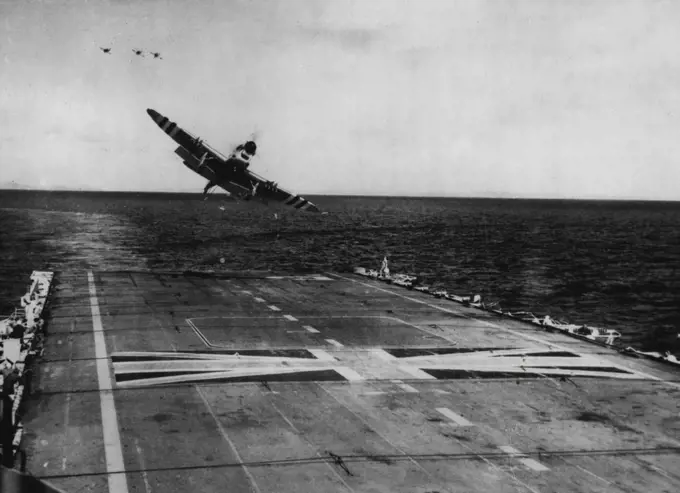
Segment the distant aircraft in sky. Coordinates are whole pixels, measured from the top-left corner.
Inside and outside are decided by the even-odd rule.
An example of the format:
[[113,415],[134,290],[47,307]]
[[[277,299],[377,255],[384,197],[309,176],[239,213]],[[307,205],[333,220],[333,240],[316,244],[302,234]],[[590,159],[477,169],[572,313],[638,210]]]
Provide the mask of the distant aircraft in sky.
[[136,55],[140,56],[144,57],[143,50],[134,49],[132,50]]
[[158,52],[153,52],[151,53],[155,59],[162,59],[161,54]]
[[203,192],[205,196],[213,187],[218,186],[231,195],[246,201],[256,199],[265,204],[276,202],[301,210],[313,212],[320,212],[317,206],[304,198],[280,188],[278,184],[257,175],[248,169],[251,159],[256,155],[257,145],[253,140],[249,140],[242,144],[238,145],[228,157],[223,156],[217,151],[206,144],[199,138],[194,136],[177,126],[177,124],[152,109],[147,109],[147,113],[161,129],[173,139],[179,146],[174,152],[182,158],[185,165],[190,169],[208,180]]
[[100,47],[100,48],[104,53],[109,54],[111,53],[111,48],[106,48]]

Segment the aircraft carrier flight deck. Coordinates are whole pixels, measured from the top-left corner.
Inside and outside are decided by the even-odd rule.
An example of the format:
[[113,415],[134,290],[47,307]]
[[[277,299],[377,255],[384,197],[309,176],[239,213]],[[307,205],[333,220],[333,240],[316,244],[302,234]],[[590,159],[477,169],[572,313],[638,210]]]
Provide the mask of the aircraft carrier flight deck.
[[50,295],[44,352],[35,364],[23,419],[26,471],[66,492],[391,492],[674,492],[679,490],[680,412],[678,373],[672,366],[621,354],[614,350],[415,291],[352,274],[321,273],[297,276],[239,273],[218,276],[164,272],[56,271]]

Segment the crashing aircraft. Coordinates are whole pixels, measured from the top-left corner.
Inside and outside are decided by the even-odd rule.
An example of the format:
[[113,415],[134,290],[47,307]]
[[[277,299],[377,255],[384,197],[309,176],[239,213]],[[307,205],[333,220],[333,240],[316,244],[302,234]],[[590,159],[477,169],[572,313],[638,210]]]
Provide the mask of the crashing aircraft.
[[152,109],[147,109],[147,113],[161,129],[180,146],[174,151],[188,168],[205,178],[208,182],[203,191],[205,196],[213,187],[218,186],[234,197],[247,201],[255,199],[265,204],[272,202],[281,204],[300,210],[311,212],[320,212],[317,206],[306,199],[279,187],[277,183],[265,179],[249,170],[250,163],[257,150],[257,146],[254,141],[250,140],[236,147],[228,157],[223,155],[203,142],[200,138],[194,136],[184,130],[164,116]]

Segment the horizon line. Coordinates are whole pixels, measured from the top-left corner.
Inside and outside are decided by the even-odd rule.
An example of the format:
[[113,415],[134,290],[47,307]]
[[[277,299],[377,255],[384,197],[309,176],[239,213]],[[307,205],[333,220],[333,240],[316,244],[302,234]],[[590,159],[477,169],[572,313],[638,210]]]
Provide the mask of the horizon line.
[[[337,197],[360,198],[397,198],[420,199],[468,199],[491,200],[532,200],[555,201],[592,201],[615,202],[680,202],[680,199],[661,199],[626,197],[556,197],[534,196],[495,195],[441,195],[433,194],[429,195],[375,194],[349,193],[324,193],[302,192],[298,195],[306,195],[312,197]],[[202,193],[183,190],[114,190],[51,188],[8,188],[0,185],[0,191],[56,193],[91,193],[114,194],[149,194],[202,195]],[[228,199],[227,194],[209,194],[213,196],[225,195]]]

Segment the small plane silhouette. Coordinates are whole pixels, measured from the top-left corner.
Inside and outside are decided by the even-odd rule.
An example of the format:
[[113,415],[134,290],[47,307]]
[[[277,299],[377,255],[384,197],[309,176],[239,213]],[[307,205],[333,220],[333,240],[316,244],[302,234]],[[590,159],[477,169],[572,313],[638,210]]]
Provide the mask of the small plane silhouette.
[[100,48],[104,53],[109,54],[111,53],[111,48],[106,48],[100,47]]
[[135,49],[131,50],[137,55],[140,56],[144,56],[142,50]]
[[158,59],[162,59],[161,54],[158,52],[153,52],[151,53],[156,60],[156,58]]

